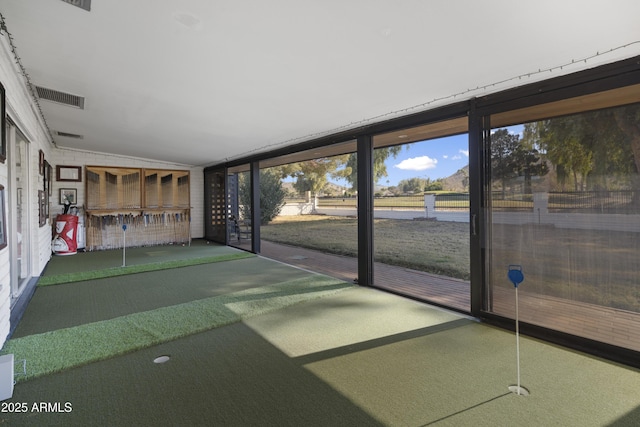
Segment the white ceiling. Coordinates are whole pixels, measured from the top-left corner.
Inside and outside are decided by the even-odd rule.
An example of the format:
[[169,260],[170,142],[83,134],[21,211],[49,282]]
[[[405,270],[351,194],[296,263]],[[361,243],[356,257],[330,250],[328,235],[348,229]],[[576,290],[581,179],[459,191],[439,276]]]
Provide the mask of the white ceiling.
[[[640,54],[640,0],[547,0],[525,1],[503,0],[133,0],[92,0],[90,13],[59,0],[0,0],[0,10],[31,84],[86,97],[84,110],[40,100],[40,105],[57,146],[154,159],[192,165],[210,165],[330,134],[366,123],[388,119]],[[56,131],[84,135],[82,140],[56,136]]]

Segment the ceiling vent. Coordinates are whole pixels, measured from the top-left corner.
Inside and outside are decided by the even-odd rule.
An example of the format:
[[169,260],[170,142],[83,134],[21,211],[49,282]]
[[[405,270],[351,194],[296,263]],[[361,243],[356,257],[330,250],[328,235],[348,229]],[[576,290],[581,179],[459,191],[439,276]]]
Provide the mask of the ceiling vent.
[[82,135],[77,134],[69,133],[58,131],[56,131],[56,134],[61,137],[71,138],[76,139],[84,139],[84,136]]
[[78,7],[87,11],[90,11],[91,5],[91,0],[61,0],[64,2]]
[[36,90],[39,98],[43,100],[46,100],[82,109],[84,109],[84,102],[85,98],[80,96],[70,94],[42,87],[36,86]]

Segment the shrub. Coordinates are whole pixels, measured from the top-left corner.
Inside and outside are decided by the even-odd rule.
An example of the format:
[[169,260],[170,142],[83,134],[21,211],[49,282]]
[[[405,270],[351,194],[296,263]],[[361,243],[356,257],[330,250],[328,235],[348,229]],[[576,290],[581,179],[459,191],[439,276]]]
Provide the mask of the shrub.
[[[260,208],[261,216],[260,220],[262,225],[266,225],[276,217],[280,212],[285,203],[286,192],[282,185],[281,179],[278,175],[267,169],[260,171]],[[250,212],[251,200],[250,183],[248,179],[240,181],[240,191],[239,191],[244,218],[250,218],[251,214]]]

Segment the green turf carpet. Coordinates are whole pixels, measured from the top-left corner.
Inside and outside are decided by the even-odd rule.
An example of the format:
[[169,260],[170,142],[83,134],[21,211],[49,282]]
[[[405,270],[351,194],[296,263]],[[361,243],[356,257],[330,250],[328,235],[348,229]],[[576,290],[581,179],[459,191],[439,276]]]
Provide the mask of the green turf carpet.
[[204,264],[254,257],[256,255],[246,252],[239,252],[207,257],[172,260],[161,262],[157,262],[146,264],[130,265],[117,267],[113,267],[89,271],[82,271],[42,276],[38,282],[38,286],[45,286],[98,279],[161,270]]
[[310,273],[259,257],[253,257],[225,262],[201,265],[79,282],[42,287],[38,287],[13,335],[14,338],[106,320],[141,312],[239,291],[262,285],[269,285],[309,277]]
[[[27,358],[27,376],[17,383],[9,403],[26,405],[26,412],[0,412],[0,424],[33,426],[219,426],[456,426],[491,427],[507,425],[540,426],[623,427],[640,425],[640,371],[525,337],[521,337],[522,384],[532,392],[527,398],[513,395],[506,387],[516,382],[514,333],[480,324],[472,319],[380,291],[333,280],[258,257],[37,288],[14,337],[5,346],[4,353],[12,348],[17,359]],[[169,251],[188,258],[179,248],[158,248],[162,262],[177,258]],[[40,404],[60,405],[61,411],[39,412]],[[200,247],[211,256],[228,253],[217,248]],[[92,257],[94,267],[116,259]],[[54,274],[64,274],[71,263],[66,260]],[[169,356],[169,362],[160,365],[153,362],[157,356]],[[140,264],[149,264],[150,255],[140,252]]]
[[[523,384],[531,389],[531,397],[518,397],[506,391],[515,376],[514,334],[469,320],[420,303],[362,287],[354,287],[332,295],[285,307],[259,316],[127,354],[16,384],[12,403],[60,402],[70,404],[73,411],[58,413],[0,413],[0,420],[9,425],[48,426],[328,426],[384,426],[493,427],[499,426],[636,427],[640,421],[638,397],[640,371],[524,337],[521,342]],[[160,355],[171,356],[166,364],[152,363]]]
[[521,337],[521,366],[522,384],[532,392],[528,397],[516,396],[508,391],[508,386],[516,382],[515,333],[489,326],[433,307],[366,288],[358,287],[341,293],[248,319],[245,324],[284,353],[295,359],[316,377],[381,423],[388,426],[488,426],[571,426],[640,426],[640,371],[526,337]]
[[[62,402],[71,404],[71,412],[63,413],[0,413],[0,421],[8,425],[37,426],[91,427],[134,426],[146,427],[205,426],[243,427],[252,426],[270,427],[358,426],[377,427],[382,425],[369,414],[266,341],[241,322],[233,324],[113,358],[17,384],[12,402],[25,402],[30,408],[35,402]],[[170,355],[170,361],[164,364],[154,364],[153,359],[161,355]]]
[[[126,265],[157,263],[168,261],[210,257],[233,253],[244,252],[234,248],[197,239],[192,241],[192,245],[168,245],[130,248],[126,248]],[[47,276],[84,271],[89,271],[105,269],[122,266],[123,262],[122,248],[98,251],[86,252],[79,252],[75,255],[61,256],[53,256],[47,264],[43,276]]]
[[27,375],[18,377],[19,381],[30,379],[115,356],[221,326],[307,300],[321,297],[352,286],[346,282],[319,275],[310,276],[273,285],[253,288],[233,293],[132,314],[116,318],[9,340],[2,353],[13,353],[17,360],[25,359],[27,363]]

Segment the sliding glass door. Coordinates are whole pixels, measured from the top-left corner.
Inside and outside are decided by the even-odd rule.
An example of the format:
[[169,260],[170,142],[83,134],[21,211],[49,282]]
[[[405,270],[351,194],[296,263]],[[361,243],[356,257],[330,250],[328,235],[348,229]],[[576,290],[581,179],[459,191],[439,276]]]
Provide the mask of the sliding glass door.
[[252,183],[249,163],[241,166],[227,169],[227,223],[228,239],[229,245],[246,250],[252,250]]
[[485,189],[487,242],[485,272],[486,290],[485,310],[512,319],[515,314],[514,288],[506,276],[509,268],[522,268],[525,280],[519,287],[519,316],[522,321],[582,337],[640,351],[640,278],[637,267],[640,249],[640,103],[628,102],[640,94],[638,86],[490,116],[491,128],[486,144],[490,158],[487,162],[488,178]]
[[469,156],[468,117],[458,118],[395,131],[374,136],[373,168],[374,207],[373,212],[374,286],[463,311],[471,311],[470,307]]
[[11,291],[12,299],[17,299],[22,292],[28,280],[31,276],[30,223],[30,214],[31,210],[29,184],[30,169],[29,152],[29,144],[25,136],[14,126],[9,125],[7,131],[9,151],[9,158],[12,163],[10,167],[11,175],[11,201],[10,206],[12,206],[8,232],[11,237]]

